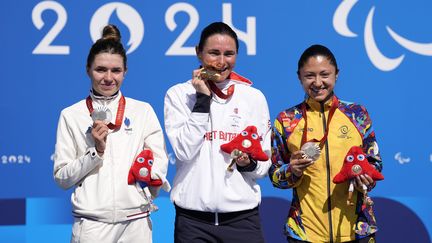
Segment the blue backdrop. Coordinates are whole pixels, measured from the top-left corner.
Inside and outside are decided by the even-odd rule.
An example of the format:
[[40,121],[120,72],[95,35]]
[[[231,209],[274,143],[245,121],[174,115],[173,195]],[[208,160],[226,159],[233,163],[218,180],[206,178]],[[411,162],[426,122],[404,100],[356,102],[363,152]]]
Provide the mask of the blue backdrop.
[[[402,1],[374,1],[348,0],[340,1],[310,0],[280,1],[276,0],[186,1],[154,1],[138,0],[123,2],[95,1],[45,1],[29,0],[19,2],[3,1],[0,18],[2,57],[0,119],[0,242],[69,242],[72,219],[69,199],[71,191],[64,191],[55,185],[52,173],[56,126],[61,109],[87,96],[91,84],[85,72],[85,62],[90,46],[100,35],[101,27],[109,22],[118,25],[123,35],[123,42],[127,48],[129,69],[122,89],[125,95],[151,103],[163,124],[163,98],[168,87],[190,78],[192,70],[198,66],[194,51],[201,29],[212,21],[224,21],[235,28],[241,39],[236,71],[254,81],[254,86],[262,90],[267,97],[272,118],[281,110],[302,101],[303,92],[296,75],[297,61],[303,50],[312,44],[320,43],[329,47],[336,56],[341,69],[335,91],[341,99],[360,103],[366,106],[372,118],[383,158],[385,179],[370,194],[375,198],[378,224],[381,228],[378,239],[383,242],[430,242],[432,234],[432,191],[428,186],[432,163],[432,151],[430,143],[432,116],[427,105],[430,101],[432,56],[431,1],[422,0]],[[263,194],[262,212],[267,242],[283,242],[282,230],[292,191],[273,189],[268,179],[260,180]],[[153,215],[155,242],[172,242],[174,211],[166,193],[155,201],[161,209]],[[168,176],[171,182],[175,171],[172,158]]]

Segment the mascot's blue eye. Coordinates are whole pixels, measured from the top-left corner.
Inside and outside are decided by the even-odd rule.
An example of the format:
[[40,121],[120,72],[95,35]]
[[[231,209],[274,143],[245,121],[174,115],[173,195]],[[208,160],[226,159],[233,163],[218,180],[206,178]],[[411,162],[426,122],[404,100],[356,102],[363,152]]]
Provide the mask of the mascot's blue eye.
[[258,135],[254,133],[250,136],[254,139],[258,139]]
[[347,156],[346,160],[349,162],[353,162],[354,158],[354,156],[350,155],[348,156]]
[[151,167],[153,164],[153,160],[148,160],[148,163]]
[[366,157],[362,154],[359,154],[357,157],[357,158],[359,161],[363,161],[365,158]]
[[137,161],[140,163],[142,163],[146,160],[142,157],[138,157],[140,158],[137,158]]
[[246,131],[242,131],[241,134],[243,136],[247,136],[248,134],[248,132]]

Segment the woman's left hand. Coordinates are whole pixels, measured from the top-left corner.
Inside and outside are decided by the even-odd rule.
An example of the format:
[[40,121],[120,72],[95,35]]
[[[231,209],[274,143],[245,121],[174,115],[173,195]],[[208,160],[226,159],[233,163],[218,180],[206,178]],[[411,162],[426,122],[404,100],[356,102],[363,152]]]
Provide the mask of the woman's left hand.
[[247,153],[244,153],[236,159],[236,164],[242,167],[248,166],[251,162]]
[[364,175],[356,176],[354,181],[354,185],[357,190],[361,192],[365,192],[364,191],[363,185],[365,185],[367,189],[370,185],[372,185],[374,181],[371,177],[366,174],[362,174]]

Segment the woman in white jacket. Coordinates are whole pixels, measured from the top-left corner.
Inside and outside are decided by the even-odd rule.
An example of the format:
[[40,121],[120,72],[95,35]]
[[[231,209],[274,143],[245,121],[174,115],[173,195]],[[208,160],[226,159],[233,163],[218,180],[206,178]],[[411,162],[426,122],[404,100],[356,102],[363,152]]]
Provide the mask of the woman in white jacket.
[[152,198],[156,196],[159,188],[142,188],[137,185],[128,185],[128,173],[135,158],[144,148],[152,150],[154,157],[154,161],[151,173],[152,179],[160,179],[165,183],[161,186],[169,191],[169,185],[165,178],[167,171],[168,160],[161,126],[151,106],[147,103],[124,97],[120,90],[127,68],[125,51],[120,41],[120,33],[114,25],[107,25],[103,31],[103,37],[93,44],[87,59],[87,73],[91,81],[92,88],[88,97],[71,106],[64,109],[61,113],[58,125],[54,169],[54,178],[58,185],[65,189],[74,188],[71,199],[75,221],[73,225],[71,242],[152,242],[152,230],[149,216]]
[[221,151],[220,146],[230,141],[245,128],[253,125],[257,128],[263,150],[268,154],[270,150],[269,113],[266,99],[260,91],[252,87],[251,82],[233,71],[238,53],[238,39],[234,31],[226,23],[214,22],[202,30],[200,42],[195,51],[202,67],[193,71],[192,79],[184,83],[175,85],[168,90],[165,99],[165,128],[176,157],[176,173],[171,198],[176,207],[175,242],[264,242],[258,210],[261,199],[260,188],[255,179],[266,176],[271,161],[255,161],[246,153],[236,159],[233,172],[228,171],[227,167],[231,161],[230,155]]

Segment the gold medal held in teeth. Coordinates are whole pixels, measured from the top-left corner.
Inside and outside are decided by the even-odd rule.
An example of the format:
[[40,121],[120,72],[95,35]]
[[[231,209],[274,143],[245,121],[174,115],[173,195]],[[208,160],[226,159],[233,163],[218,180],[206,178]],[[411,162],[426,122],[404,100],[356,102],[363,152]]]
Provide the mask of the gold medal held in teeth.
[[200,72],[200,77],[203,79],[213,81],[217,81],[220,77],[221,75],[217,72],[213,70],[206,69],[202,69],[201,74]]
[[306,159],[311,159],[312,161],[316,161],[320,156],[321,150],[317,142],[307,142],[301,147],[301,151],[303,151],[303,158]]

